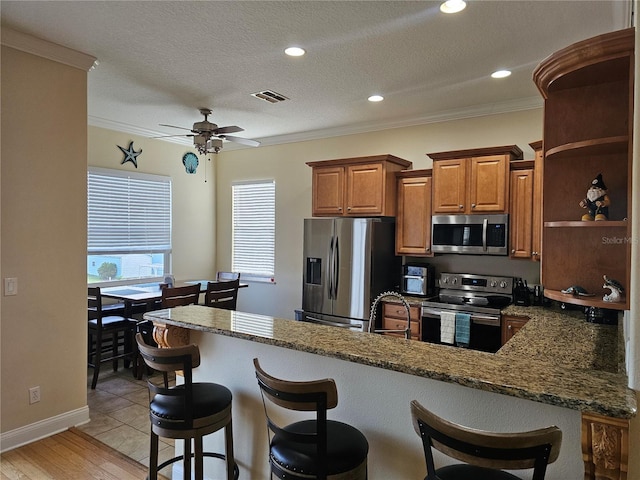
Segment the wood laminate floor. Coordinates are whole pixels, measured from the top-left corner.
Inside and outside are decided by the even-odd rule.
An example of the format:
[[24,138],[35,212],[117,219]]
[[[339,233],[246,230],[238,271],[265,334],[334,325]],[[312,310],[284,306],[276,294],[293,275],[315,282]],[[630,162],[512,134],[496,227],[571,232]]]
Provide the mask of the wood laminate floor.
[[86,480],[92,479],[113,480],[141,480],[146,478],[146,467],[76,428],[72,428],[66,431],[9,451],[2,454],[0,458],[0,479],[7,480]]

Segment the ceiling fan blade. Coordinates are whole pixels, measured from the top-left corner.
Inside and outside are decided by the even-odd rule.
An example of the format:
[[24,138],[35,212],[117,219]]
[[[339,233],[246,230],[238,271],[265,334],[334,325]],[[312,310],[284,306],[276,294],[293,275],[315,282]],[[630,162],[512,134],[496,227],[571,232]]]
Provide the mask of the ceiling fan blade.
[[216,128],[215,133],[218,134],[236,133],[239,132],[244,131],[244,129],[240,127],[236,126],[228,126],[224,127]]
[[244,138],[240,137],[224,135],[220,135],[220,138],[233,142],[245,145],[250,146],[256,147],[260,145],[260,142],[255,140],[249,139]]
[[165,124],[159,124],[159,126],[169,127],[171,128],[175,128],[191,131],[193,131],[189,128],[183,127],[171,125]]
[[180,137],[192,137],[195,135],[193,134],[177,134],[173,135],[168,135],[149,137],[150,138],[157,139],[161,138]]

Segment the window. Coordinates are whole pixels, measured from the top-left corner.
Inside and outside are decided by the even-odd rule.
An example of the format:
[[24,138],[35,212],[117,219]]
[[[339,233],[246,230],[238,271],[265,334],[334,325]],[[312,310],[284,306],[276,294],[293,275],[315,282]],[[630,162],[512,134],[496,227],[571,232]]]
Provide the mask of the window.
[[88,168],[88,232],[87,273],[88,283],[134,283],[141,280],[152,281],[162,279],[165,273],[170,273],[171,239],[171,179],[167,177],[114,170]]
[[275,184],[273,180],[259,182],[232,184],[232,270],[240,272],[242,279],[269,282],[274,282],[275,268]]

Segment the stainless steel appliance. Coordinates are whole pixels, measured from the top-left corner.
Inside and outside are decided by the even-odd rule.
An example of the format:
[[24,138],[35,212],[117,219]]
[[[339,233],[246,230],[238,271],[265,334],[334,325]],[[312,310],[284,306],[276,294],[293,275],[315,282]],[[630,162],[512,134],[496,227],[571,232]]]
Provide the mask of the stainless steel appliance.
[[395,219],[387,217],[376,218],[316,218],[304,220],[304,261],[303,296],[301,320],[364,331],[368,331],[368,321],[372,302],[382,291],[397,289],[402,258],[395,256]]
[[441,273],[439,280],[440,289],[437,300],[423,301],[422,306],[423,332],[423,340],[435,343],[441,343],[441,321],[443,315],[460,313],[468,315],[470,319],[470,327],[468,348],[490,352],[495,352],[501,347],[501,309],[513,301],[513,278],[509,277],[463,274]]
[[432,296],[435,292],[435,268],[429,265],[418,265],[406,264],[402,266],[401,287],[401,293],[413,296]]
[[438,215],[432,216],[432,252],[437,253],[448,253],[490,255],[508,255],[508,214],[485,215],[475,214],[473,215]]

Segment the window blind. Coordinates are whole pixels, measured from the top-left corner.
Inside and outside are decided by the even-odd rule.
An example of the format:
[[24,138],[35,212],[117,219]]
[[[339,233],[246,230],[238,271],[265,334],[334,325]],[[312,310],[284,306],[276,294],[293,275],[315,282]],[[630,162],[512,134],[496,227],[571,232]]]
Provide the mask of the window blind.
[[232,237],[232,270],[241,272],[242,278],[253,277],[262,277],[268,281],[273,281],[275,269],[275,180],[261,182],[245,183],[232,185],[232,224],[233,228]]
[[171,179],[167,177],[91,168],[88,172],[88,254],[149,252],[156,253],[171,251]]

